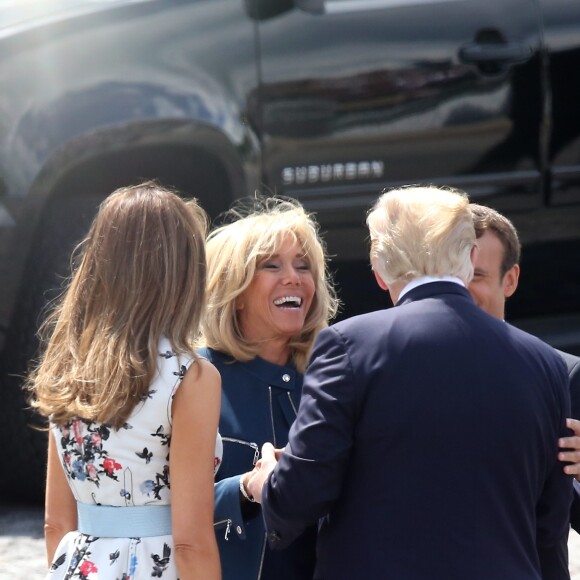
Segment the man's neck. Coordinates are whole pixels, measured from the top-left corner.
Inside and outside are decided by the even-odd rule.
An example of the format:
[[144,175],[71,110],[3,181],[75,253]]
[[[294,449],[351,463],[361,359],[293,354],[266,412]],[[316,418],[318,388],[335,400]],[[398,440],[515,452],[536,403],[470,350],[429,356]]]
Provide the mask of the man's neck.
[[[403,296],[413,289],[422,285],[434,282],[450,282],[458,284],[464,287],[466,287],[465,283],[460,278],[453,276],[443,276],[439,277],[427,276],[423,276],[413,279],[406,283],[403,283],[404,285],[399,293],[395,304],[401,300]],[[393,297],[392,291],[391,296]]]

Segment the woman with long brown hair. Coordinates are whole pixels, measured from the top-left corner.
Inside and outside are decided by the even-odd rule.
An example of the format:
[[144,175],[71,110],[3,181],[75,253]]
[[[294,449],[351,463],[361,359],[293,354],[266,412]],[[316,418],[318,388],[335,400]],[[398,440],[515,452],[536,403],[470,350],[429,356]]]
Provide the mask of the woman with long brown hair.
[[45,532],[51,578],[112,578],[219,579],[220,567],[213,527],[213,485],[220,398],[220,377],[215,368],[192,351],[191,344],[197,333],[205,303],[205,215],[195,201],[185,203],[178,195],[152,182],[116,191],[104,201],[81,248],[80,259],[68,287],[42,330],[46,345],[40,362],[30,378],[34,407],[50,420]]

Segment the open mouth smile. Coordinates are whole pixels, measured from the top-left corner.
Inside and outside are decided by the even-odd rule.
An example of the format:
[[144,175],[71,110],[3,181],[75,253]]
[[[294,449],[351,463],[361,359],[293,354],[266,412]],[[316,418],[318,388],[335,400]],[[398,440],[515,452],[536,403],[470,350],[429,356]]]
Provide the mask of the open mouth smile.
[[278,307],[294,309],[301,307],[303,300],[302,298],[295,296],[284,296],[273,301],[274,305]]

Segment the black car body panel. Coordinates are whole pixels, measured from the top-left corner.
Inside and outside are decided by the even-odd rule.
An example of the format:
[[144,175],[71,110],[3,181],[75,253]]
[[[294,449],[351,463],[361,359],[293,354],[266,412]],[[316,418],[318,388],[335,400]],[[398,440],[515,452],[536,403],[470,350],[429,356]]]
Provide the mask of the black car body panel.
[[[58,293],[72,247],[82,237],[99,202],[116,187],[155,178],[197,198],[214,218],[236,199],[258,190],[295,197],[317,215],[328,246],[344,306],[341,317],[387,306],[370,273],[365,215],[383,188],[406,183],[438,183],[464,188],[472,199],[508,214],[518,228],[524,245],[520,288],[508,304],[508,318],[564,350],[580,352],[580,148],[580,3],[576,0],[166,0],[23,0],[0,3],[0,341],[2,437],[26,455],[29,415],[13,412],[24,405],[19,380],[35,350],[34,335],[45,303]],[[38,495],[39,482],[21,488],[22,495]],[[38,478],[42,459],[26,468]],[[23,429],[13,428],[17,414]]]

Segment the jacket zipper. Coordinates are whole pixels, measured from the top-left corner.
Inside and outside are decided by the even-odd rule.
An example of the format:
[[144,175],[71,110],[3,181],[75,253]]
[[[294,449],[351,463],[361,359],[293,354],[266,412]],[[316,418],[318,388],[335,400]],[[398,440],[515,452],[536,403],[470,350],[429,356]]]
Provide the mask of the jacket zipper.
[[225,523],[226,524],[226,528],[224,538],[227,542],[229,538],[230,528],[231,530],[232,520],[230,519],[225,519],[217,522],[214,522],[214,527]]
[[289,399],[290,403],[295,414],[296,416],[297,414],[297,410],[290,393],[291,392],[287,391],[287,395]]
[[250,442],[242,440],[236,438],[226,437],[222,437],[222,442],[226,441],[229,442],[236,443],[251,447],[254,451],[253,465],[255,465],[259,457],[259,448],[256,442]]
[[277,444],[274,424],[273,415],[273,406],[272,387],[270,386],[268,387],[269,391],[269,396],[270,416],[272,433],[273,443],[275,448],[278,448]]

